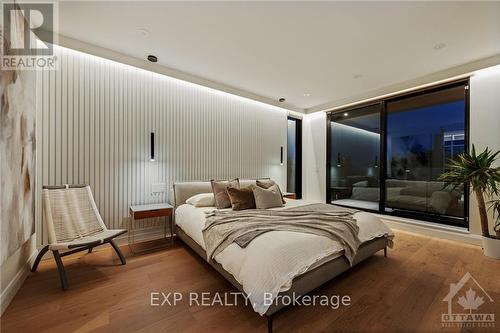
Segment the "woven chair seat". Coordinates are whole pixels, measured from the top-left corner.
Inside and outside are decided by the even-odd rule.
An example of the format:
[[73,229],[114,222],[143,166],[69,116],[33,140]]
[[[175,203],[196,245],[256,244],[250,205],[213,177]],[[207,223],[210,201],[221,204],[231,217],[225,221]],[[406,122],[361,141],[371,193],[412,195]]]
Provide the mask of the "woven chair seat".
[[49,250],[65,250],[80,247],[92,245],[98,246],[99,245],[107,242],[108,240],[118,236],[127,232],[127,229],[108,229],[97,234],[76,239],[70,242],[66,242],[49,244]]

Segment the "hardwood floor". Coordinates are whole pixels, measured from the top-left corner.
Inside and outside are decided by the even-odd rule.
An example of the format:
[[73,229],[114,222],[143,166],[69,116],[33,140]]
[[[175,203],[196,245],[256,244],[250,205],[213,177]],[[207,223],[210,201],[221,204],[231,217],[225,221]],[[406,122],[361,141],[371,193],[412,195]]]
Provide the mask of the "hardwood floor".
[[[126,266],[119,265],[119,260],[110,249],[79,254],[65,258],[70,289],[64,293],[60,289],[56,266],[52,259],[42,262],[37,273],[31,274],[0,320],[2,332],[262,332],[267,332],[266,321],[242,302],[232,307],[217,307],[189,306],[187,300],[174,306],[150,307],[150,293],[158,291],[169,292],[228,292],[235,291],[230,284],[193,252],[177,240],[175,247],[151,253],[133,256],[123,247],[128,260]],[[313,292],[312,295],[350,295],[353,305],[335,310],[322,306],[289,308],[278,313],[274,320],[274,332],[463,332],[480,330],[460,327],[445,328],[441,327],[441,314],[447,312],[447,304],[442,300],[449,291],[449,283],[456,283],[469,271],[496,302],[483,305],[480,309],[496,312],[497,319],[496,328],[482,328],[486,332],[498,332],[500,328],[500,261],[484,257],[479,247],[396,231],[395,246],[385,259],[381,252]]]

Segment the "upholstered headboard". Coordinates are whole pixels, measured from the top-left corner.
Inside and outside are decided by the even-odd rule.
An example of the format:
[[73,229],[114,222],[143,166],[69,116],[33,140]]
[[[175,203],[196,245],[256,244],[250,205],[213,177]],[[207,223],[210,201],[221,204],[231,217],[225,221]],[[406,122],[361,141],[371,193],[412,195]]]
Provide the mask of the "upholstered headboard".
[[[187,199],[197,194],[204,193],[211,193],[212,189],[210,181],[195,181],[191,182],[178,182],[174,183],[173,188],[169,196],[170,204],[176,207],[185,203]],[[243,187],[256,184],[256,180],[246,180],[240,179],[239,182],[241,187]]]

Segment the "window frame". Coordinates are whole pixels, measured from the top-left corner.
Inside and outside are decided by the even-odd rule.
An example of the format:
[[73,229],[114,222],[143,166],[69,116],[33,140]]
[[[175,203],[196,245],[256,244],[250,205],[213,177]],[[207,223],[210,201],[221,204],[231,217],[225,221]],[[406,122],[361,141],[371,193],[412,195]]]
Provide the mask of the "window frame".
[[386,138],[387,128],[387,103],[403,99],[440,91],[444,89],[460,86],[465,86],[464,99],[465,106],[464,133],[464,143],[465,151],[469,151],[470,145],[470,81],[470,77],[461,79],[418,89],[412,91],[381,98],[376,99],[327,112],[326,133],[326,181],[325,185],[326,191],[326,203],[331,204],[331,192],[329,189],[331,181],[330,174],[330,170],[332,166],[331,159],[331,133],[330,128],[333,115],[340,113],[349,112],[360,108],[379,105],[380,109],[380,154],[379,163],[380,167],[379,178],[380,189],[379,196],[379,209],[376,210],[346,206],[339,204],[334,204],[343,207],[352,208],[384,215],[414,219],[469,229],[469,212],[470,192],[468,184],[464,186],[464,218],[457,218],[424,212],[420,212],[408,210],[389,212],[385,211],[386,193],[386,189],[385,182],[387,178],[387,142]]

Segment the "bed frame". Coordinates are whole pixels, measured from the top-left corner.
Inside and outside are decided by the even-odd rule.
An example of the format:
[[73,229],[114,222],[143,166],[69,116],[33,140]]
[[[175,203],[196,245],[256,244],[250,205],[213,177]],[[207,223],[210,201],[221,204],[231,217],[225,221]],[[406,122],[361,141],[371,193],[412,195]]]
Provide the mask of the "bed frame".
[[[386,257],[387,253],[388,240],[384,237],[380,237],[364,243],[360,246],[353,261],[353,265],[351,267],[344,255],[326,262],[319,266],[294,278],[291,288],[278,294],[280,296],[305,295],[361,262],[375,254],[377,252],[383,250]],[[235,287],[244,294],[243,287],[220,264],[214,261],[208,261],[205,250],[199,245],[179,227],[175,224],[175,232],[177,237],[193,250]],[[173,193],[174,202],[173,200],[174,207],[185,203],[186,199],[196,194],[212,192],[210,182],[186,182],[174,184]],[[267,319],[268,333],[272,332],[273,317],[279,311],[287,306],[278,302],[274,302],[265,313]],[[244,186],[256,182],[251,180],[240,181],[240,184]]]

